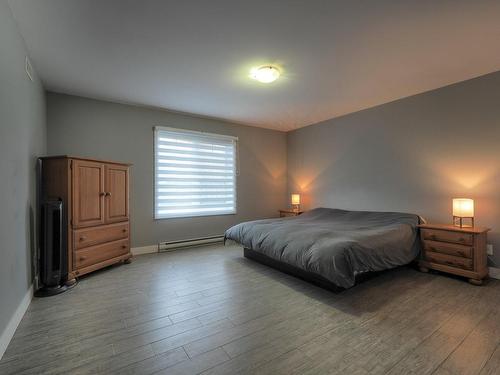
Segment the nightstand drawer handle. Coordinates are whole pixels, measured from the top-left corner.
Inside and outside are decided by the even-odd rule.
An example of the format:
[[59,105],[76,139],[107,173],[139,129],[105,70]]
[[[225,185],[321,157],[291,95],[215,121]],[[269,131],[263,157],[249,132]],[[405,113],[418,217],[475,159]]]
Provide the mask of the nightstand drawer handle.
[[465,255],[467,254],[463,251],[458,251],[458,255],[462,256],[463,257],[467,256]]
[[437,237],[435,237],[437,236],[433,234],[429,236],[430,239],[435,240],[436,240]]
[[435,248],[431,246],[432,247],[429,247],[430,250],[435,252],[436,250],[436,248]]
[[459,238],[459,242],[465,242],[465,239],[463,238]]

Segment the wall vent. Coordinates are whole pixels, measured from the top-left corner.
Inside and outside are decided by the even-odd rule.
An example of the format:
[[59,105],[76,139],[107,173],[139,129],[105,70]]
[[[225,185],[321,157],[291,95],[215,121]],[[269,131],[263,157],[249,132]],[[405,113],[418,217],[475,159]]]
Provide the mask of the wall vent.
[[211,236],[209,237],[203,237],[177,241],[163,242],[158,244],[158,252],[170,251],[186,247],[201,246],[209,244],[222,243],[224,240],[224,236]]

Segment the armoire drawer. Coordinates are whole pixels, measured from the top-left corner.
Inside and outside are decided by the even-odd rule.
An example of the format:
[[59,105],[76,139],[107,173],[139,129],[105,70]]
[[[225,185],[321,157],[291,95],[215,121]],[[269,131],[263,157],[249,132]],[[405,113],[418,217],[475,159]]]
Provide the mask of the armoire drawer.
[[128,240],[119,240],[86,248],[75,252],[75,265],[77,269],[85,267],[122,255],[126,254],[130,251],[129,242]]
[[127,221],[126,223],[121,223],[81,229],[73,231],[73,238],[74,250],[76,250],[103,243],[128,238],[129,234],[129,225]]

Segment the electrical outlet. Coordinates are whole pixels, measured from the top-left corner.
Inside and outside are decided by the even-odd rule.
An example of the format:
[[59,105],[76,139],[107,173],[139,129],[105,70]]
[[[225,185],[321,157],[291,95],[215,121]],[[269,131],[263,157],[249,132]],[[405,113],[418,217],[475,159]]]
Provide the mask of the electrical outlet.
[[491,244],[487,244],[487,254],[492,256],[493,254],[493,245]]

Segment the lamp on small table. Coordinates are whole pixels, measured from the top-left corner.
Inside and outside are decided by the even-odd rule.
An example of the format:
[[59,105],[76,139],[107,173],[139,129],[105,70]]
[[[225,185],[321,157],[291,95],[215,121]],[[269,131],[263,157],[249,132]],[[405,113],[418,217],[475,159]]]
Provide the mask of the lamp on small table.
[[[460,227],[474,227],[474,202],[472,199],[464,198],[453,198],[453,225]],[[463,224],[464,219],[470,219],[470,224]]]
[[291,201],[292,207],[294,212],[299,212],[300,210],[300,194],[294,193],[295,194],[291,194]]

